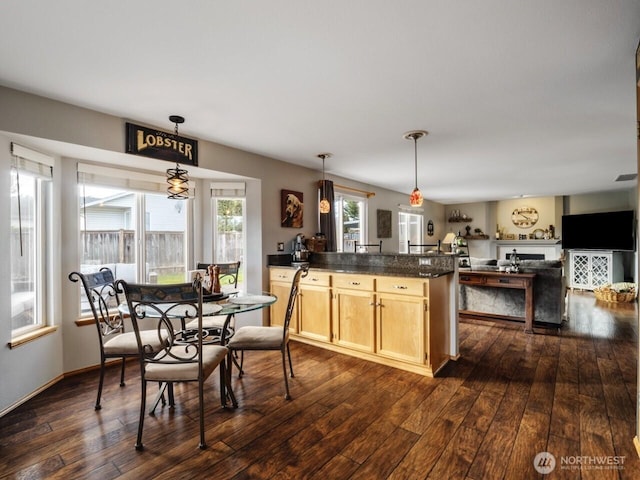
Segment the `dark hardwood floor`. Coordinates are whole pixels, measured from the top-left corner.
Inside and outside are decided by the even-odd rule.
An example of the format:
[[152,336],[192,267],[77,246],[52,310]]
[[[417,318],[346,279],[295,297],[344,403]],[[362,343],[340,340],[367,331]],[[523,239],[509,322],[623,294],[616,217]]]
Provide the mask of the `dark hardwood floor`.
[[[123,479],[261,478],[376,479],[595,479],[640,479],[640,462],[634,447],[638,326],[636,305],[602,306],[588,293],[570,296],[570,320],[561,331],[537,329],[537,335],[524,335],[521,327],[469,319],[460,323],[461,358],[447,366],[434,380],[297,343],[291,344],[296,376],[291,382],[292,401],[284,401],[280,359],[277,353],[249,353],[246,360],[247,376],[233,381],[240,406],[237,410],[221,410],[216,375],[211,377],[206,395],[207,450],[198,450],[197,393],[192,385],[176,387],[177,409],[159,408],[155,417],[147,417],[144,434],[145,451],[134,450],[140,392],[135,362],[128,365],[127,387],[119,388],[117,368],[109,368],[101,411],[92,409],[97,385],[97,371],[69,377],[0,419],[0,478]],[[549,475],[538,474],[532,465],[535,455],[546,450],[556,456],[556,469]],[[622,468],[604,469],[574,462],[617,456]]]

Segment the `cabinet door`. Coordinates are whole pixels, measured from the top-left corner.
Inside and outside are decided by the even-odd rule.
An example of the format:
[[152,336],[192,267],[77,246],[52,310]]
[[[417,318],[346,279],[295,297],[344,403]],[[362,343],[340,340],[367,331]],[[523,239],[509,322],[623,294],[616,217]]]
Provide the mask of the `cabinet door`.
[[588,253],[576,252],[571,252],[571,288],[590,288],[590,256]]
[[425,344],[425,338],[426,302],[424,298],[405,295],[395,295],[380,293],[378,297],[377,334],[377,353],[395,359],[417,363],[424,364],[426,359]]
[[[270,292],[279,299],[270,307],[270,324],[273,326],[283,326],[291,288],[291,283],[284,283],[272,282],[270,285]],[[297,307],[294,311],[290,322],[289,329],[291,333],[298,333],[298,324]]]
[[595,288],[604,284],[611,283],[611,254],[606,254],[592,253],[590,257],[590,263],[591,261],[590,269],[591,275],[590,288]]
[[347,347],[368,352],[374,352],[375,347],[374,338],[375,332],[374,328],[375,312],[375,295],[371,292],[364,292],[353,290],[345,290],[335,289],[334,294],[334,332],[333,341],[338,344]]
[[326,342],[331,342],[331,292],[329,288],[315,287],[301,285],[298,297],[298,335]]

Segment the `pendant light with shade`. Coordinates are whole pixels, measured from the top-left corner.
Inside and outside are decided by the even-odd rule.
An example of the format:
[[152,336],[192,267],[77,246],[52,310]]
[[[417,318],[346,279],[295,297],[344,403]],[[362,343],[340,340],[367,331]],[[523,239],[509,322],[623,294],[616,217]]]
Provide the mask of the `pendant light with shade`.
[[326,214],[330,212],[331,207],[329,202],[326,197],[325,190],[325,159],[330,157],[333,155],[330,153],[322,153],[317,155],[317,157],[322,159],[322,173],[323,171],[322,186],[321,199],[319,205],[319,210],[321,214]]
[[410,205],[414,207],[420,207],[423,203],[423,196],[418,188],[417,181],[417,140],[429,134],[424,130],[414,130],[412,131],[406,132],[403,136],[404,139],[412,139],[414,142],[414,156],[415,178],[415,187],[409,197],[409,201]]
[[[167,191],[169,199],[176,199],[180,200],[184,199],[188,199],[189,192],[188,181],[188,174],[187,170],[181,169],[177,160],[175,169],[166,169],[168,186]],[[174,134],[174,138],[178,140],[178,125],[184,123],[184,117],[176,115],[170,115],[169,120],[175,124]]]

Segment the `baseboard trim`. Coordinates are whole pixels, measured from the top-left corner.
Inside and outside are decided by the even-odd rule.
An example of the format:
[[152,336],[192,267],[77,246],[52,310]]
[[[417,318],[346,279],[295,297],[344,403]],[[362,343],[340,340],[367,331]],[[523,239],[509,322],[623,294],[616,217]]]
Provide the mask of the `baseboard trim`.
[[[54,378],[31,393],[10,405],[0,412],[0,418],[7,414],[34,397],[65,378],[71,377],[77,375],[99,369],[100,365],[98,364],[63,373]],[[104,363],[107,367],[119,362],[122,360],[115,358]],[[132,361],[138,361],[135,357],[125,359],[127,362]]]
[[0,412],[0,417],[2,417],[34,397],[47,389],[57,383],[66,376],[63,374],[56,377],[47,383],[26,396],[20,399]]

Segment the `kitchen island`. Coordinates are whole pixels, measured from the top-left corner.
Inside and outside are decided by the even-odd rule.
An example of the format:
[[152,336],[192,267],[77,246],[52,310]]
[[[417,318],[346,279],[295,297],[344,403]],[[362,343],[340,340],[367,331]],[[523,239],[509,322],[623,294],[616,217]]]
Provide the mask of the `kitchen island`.
[[[309,273],[301,282],[296,310],[290,324],[290,334],[292,339],[348,355],[433,377],[451,358],[457,358],[457,316],[455,312],[456,263],[451,255],[355,254],[327,253],[314,253],[310,263]],[[270,265],[270,291],[280,298],[287,298],[296,267],[284,265]],[[281,325],[286,305],[282,301],[271,306],[271,325]]]

